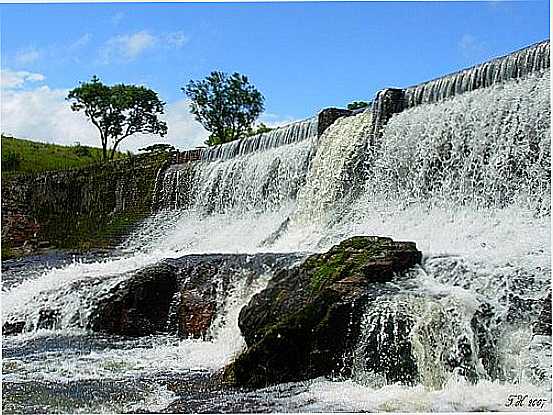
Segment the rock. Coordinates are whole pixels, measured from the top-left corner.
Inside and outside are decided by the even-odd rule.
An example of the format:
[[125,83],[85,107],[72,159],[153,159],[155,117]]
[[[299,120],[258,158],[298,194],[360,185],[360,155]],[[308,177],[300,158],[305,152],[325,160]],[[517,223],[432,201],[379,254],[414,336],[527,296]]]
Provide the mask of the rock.
[[25,327],[25,322],[23,321],[16,321],[14,322],[7,322],[3,323],[2,331],[2,335],[12,335],[22,333]]
[[172,298],[177,289],[177,269],[166,263],[162,263],[147,267],[137,272],[131,277],[120,282],[111,289],[109,294],[102,297],[89,318],[88,329],[116,334],[135,336],[142,336],[164,331]]
[[317,124],[318,129],[317,134],[319,138],[327,128],[331,125],[339,118],[345,116],[350,116],[354,112],[346,109],[332,108],[327,108],[323,110],[318,114],[318,126]]
[[394,242],[391,238],[369,237],[353,237],[330,249],[327,253],[310,256],[299,266],[277,272],[265,290],[254,296],[248,305],[242,309],[239,319],[239,326],[249,348],[226,368],[223,377],[225,382],[256,387],[332,374],[343,374],[351,369],[351,358],[347,356],[356,340],[363,311],[368,301],[374,301],[391,290],[385,283],[390,281],[398,274],[420,262],[422,256],[413,242]]
[[88,322],[87,329],[114,334],[133,336],[142,336],[162,332],[177,332],[180,337],[207,338],[210,327],[218,313],[222,311],[227,299],[227,294],[240,279],[245,280],[249,283],[270,270],[278,268],[285,268],[300,257],[296,254],[258,254],[254,255],[236,254],[209,254],[205,255],[190,255],[175,259],[168,259],[134,272],[115,285],[100,298],[91,299],[94,303]]

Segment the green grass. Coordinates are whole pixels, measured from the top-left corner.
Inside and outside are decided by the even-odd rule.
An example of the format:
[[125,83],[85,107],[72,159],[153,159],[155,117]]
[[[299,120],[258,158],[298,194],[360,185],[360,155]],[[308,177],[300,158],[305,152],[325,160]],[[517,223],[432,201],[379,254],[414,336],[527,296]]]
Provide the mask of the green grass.
[[[78,144],[71,146],[66,146],[54,144],[41,143],[2,135],[1,140],[2,170],[2,176],[7,176],[22,173],[36,173],[54,170],[62,170],[74,168],[97,163],[101,161],[102,152],[101,148],[82,146]],[[114,158],[119,158],[126,157],[126,154],[117,152]]]

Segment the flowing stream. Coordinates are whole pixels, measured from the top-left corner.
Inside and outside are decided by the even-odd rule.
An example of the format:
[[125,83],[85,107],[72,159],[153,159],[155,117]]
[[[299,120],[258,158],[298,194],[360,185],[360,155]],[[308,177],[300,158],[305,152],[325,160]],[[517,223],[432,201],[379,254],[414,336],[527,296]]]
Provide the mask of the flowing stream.
[[[369,111],[339,119],[318,138],[316,121],[307,120],[265,136],[208,150],[197,163],[170,166],[158,179],[157,190],[162,210],[148,219],[112,256],[56,259],[47,265],[42,258],[28,260],[28,265],[3,264],[2,322],[25,321],[24,333],[3,338],[3,410],[9,413],[175,411],[191,412],[468,411],[514,410],[505,404],[512,393],[547,399],[545,406],[523,410],[551,410],[551,339],[532,335],[531,325],[539,312],[551,280],[550,203],[550,73],[538,71],[523,78],[501,82],[439,101],[423,103],[393,115],[372,147],[368,139],[373,117]],[[384,365],[395,359],[392,340],[382,328],[387,324],[409,332],[407,349],[414,357],[420,372],[414,384],[395,383],[366,369],[361,358],[356,360],[353,376],[347,379],[319,379],[275,386],[255,391],[230,391],[202,388],[208,375],[220,369],[245,347],[236,323],[239,310],[268,282],[272,269],[252,281],[237,281],[218,304],[221,311],[205,340],[182,340],[173,335],[154,335],[136,339],[96,334],[86,330],[91,302],[133,272],[164,259],[204,253],[297,253],[322,252],[350,235],[386,235],[398,240],[414,240],[424,255],[423,264],[412,271],[413,279],[401,286],[402,295],[365,311],[358,356],[376,335],[378,344],[372,351]],[[46,306],[60,310],[49,327],[40,327],[41,311]]]

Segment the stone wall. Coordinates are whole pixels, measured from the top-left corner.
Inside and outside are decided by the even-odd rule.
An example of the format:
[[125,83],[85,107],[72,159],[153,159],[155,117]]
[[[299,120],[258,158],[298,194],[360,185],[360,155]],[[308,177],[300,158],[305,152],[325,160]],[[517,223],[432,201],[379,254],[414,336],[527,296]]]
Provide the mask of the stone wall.
[[152,155],[141,155],[130,158],[70,170],[21,175],[2,179],[2,246],[3,255],[10,249],[23,248],[28,251],[38,247],[67,248],[86,248],[110,246],[118,242],[131,226],[150,213],[156,176],[159,169],[168,162],[168,154],[163,153]]

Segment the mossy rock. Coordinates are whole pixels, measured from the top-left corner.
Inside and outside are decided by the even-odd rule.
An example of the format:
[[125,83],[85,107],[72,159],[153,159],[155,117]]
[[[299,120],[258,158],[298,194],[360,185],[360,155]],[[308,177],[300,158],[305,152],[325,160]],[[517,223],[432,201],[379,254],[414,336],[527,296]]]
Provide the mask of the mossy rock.
[[226,382],[241,385],[260,387],[275,383],[293,381],[325,375],[345,374],[351,369],[348,354],[354,345],[365,304],[394,289],[385,284],[395,277],[421,261],[422,255],[411,242],[396,242],[391,239],[371,236],[360,236],[348,239],[324,253],[310,256],[299,266],[277,272],[265,290],[253,297],[249,304],[241,310],[239,321],[239,326],[248,346],[247,350],[225,369],[224,378]]

